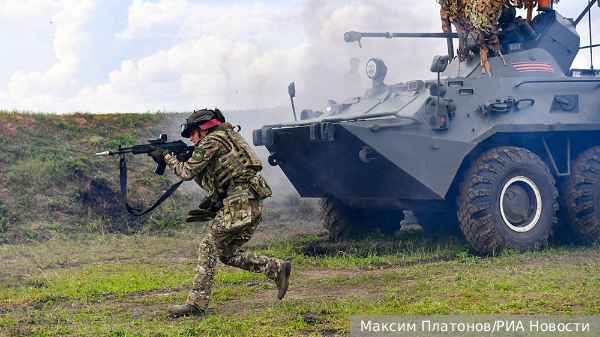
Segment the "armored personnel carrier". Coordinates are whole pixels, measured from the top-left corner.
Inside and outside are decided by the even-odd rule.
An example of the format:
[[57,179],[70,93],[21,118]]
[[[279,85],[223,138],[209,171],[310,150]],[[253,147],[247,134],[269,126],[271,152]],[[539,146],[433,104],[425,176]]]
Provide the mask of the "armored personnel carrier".
[[[449,44],[449,55],[435,57],[431,68],[433,80],[415,80],[393,84],[385,84],[386,66],[381,59],[372,59],[366,63],[366,71],[373,84],[361,97],[352,97],[340,103],[329,101],[324,112],[302,111],[300,121],[286,124],[268,125],[253,131],[254,145],[266,147],[270,153],[269,164],[280,166],[301,196],[320,198],[320,215],[332,238],[342,239],[375,227],[389,230],[398,229],[403,210],[412,210],[425,229],[446,225],[458,225],[472,246],[482,254],[495,254],[507,249],[523,252],[536,250],[546,245],[560,214],[583,242],[597,242],[600,236],[600,78],[596,70],[570,69],[580,47],[580,38],[575,27],[596,1],[592,2],[577,20],[565,18],[549,5],[530,21],[517,17],[514,7],[502,11],[499,37],[502,54],[488,59],[491,73],[482,74],[482,64],[476,47],[470,60],[462,62],[453,56],[453,46]],[[452,33],[413,34],[348,32],[344,35],[347,42],[354,42],[366,37],[433,37],[451,39],[458,36]]]

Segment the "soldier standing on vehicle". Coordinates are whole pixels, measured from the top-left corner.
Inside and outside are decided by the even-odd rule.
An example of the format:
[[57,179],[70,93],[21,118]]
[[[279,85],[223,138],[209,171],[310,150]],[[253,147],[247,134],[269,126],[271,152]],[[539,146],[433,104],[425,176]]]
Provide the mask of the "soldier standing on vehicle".
[[351,69],[346,72],[343,77],[344,86],[345,92],[346,97],[359,97],[364,93],[363,88],[362,79],[357,70],[359,69],[360,61],[357,57],[353,57],[350,61]]
[[188,221],[197,221],[208,214],[214,217],[209,232],[200,245],[198,262],[190,294],[186,302],[180,305],[168,305],[168,311],[175,316],[205,314],[208,307],[217,258],[225,264],[253,272],[259,272],[276,282],[278,289],[277,298],[281,300],[287,291],[291,269],[291,262],[243,251],[239,248],[250,240],[262,217],[262,200],[271,195],[271,191],[263,177],[256,173],[263,169],[259,158],[240,134],[234,130],[230,123],[225,123],[225,118],[217,108],[195,111],[182,126],[182,137],[188,137],[195,144],[195,149],[188,160],[185,156],[172,157],[167,151],[157,147],[152,147],[153,152],[148,154],[158,163],[166,163],[177,176],[186,181],[192,179],[207,192],[208,196],[200,204],[198,210],[190,211]]

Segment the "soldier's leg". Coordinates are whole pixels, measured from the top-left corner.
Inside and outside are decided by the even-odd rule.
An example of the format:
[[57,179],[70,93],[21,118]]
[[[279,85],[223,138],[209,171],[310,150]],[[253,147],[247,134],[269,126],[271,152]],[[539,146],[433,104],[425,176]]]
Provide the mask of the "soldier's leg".
[[191,291],[186,302],[202,310],[206,311],[209,302],[217,259],[218,255],[216,249],[214,236],[211,229],[208,235],[204,239],[200,245],[198,263],[195,274]]
[[189,315],[203,315],[207,309],[210,297],[215,266],[218,256],[216,250],[212,228],[210,233],[205,237],[200,245],[199,252],[199,259],[194,278],[192,289],[185,303],[178,305],[169,305],[167,309],[169,313],[176,316]]
[[224,264],[253,272],[258,272],[262,273],[270,279],[275,280],[286,264],[283,260],[258,254],[243,251],[239,248],[250,240],[262,218],[262,200],[249,199],[249,204],[246,209],[238,210],[244,214],[241,216],[242,226],[227,226],[226,224],[221,227],[217,226],[217,231],[225,232],[226,230],[227,235],[221,235],[226,238],[220,240],[216,240],[216,248],[220,259]]

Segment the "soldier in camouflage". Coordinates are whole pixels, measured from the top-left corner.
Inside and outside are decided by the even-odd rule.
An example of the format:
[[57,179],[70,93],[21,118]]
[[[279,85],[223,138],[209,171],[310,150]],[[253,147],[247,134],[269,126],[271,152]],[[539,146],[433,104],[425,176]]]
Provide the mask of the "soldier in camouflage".
[[214,216],[209,232],[200,245],[198,262],[190,294],[186,302],[181,305],[170,305],[167,310],[175,316],[188,315],[204,315],[208,307],[217,258],[225,264],[253,272],[262,273],[268,278],[276,282],[278,289],[277,298],[281,300],[287,291],[291,269],[291,262],[243,251],[239,248],[250,240],[262,217],[262,200],[271,195],[271,191],[263,177],[256,173],[262,169],[262,165],[257,155],[243,138],[225,119],[219,109],[211,110],[205,109],[194,112],[182,126],[182,137],[188,137],[196,146],[189,159],[184,156],[172,157],[167,151],[157,147],[151,147],[153,151],[149,155],[158,163],[165,162],[177,176],[184,180],[193,180],[207,192],[208,196],[202,201],[197,210],[190,211],[187,221],[201,221]]

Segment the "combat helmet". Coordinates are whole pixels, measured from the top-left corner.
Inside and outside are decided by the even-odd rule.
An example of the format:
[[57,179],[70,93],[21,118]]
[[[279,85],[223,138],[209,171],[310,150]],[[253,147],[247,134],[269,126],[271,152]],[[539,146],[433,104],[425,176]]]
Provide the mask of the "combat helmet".
[[[186,123],[182,124],[182,129],[181,136],[186,138],[190,137],[192,130],[199,127],[203,130],[209,129],[221,123],[225,122],[225,118],[219,109],[215,108],[214,110],[209,109],[195,110],[191,116],[186,120]],[[214,120],[221,122],[219,123],[208,123]]]

